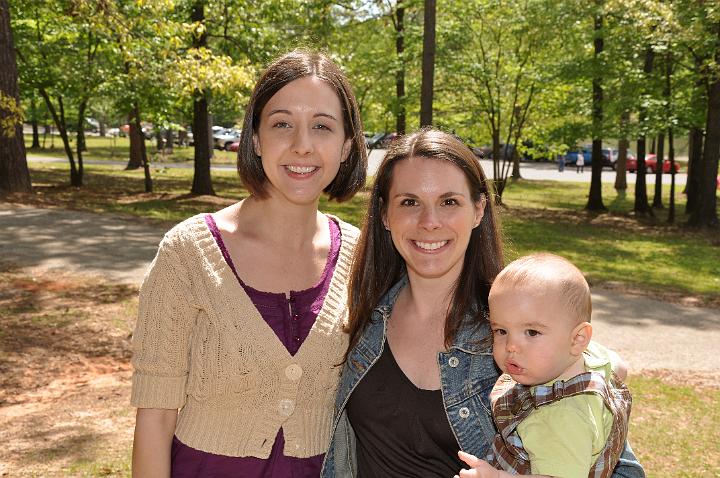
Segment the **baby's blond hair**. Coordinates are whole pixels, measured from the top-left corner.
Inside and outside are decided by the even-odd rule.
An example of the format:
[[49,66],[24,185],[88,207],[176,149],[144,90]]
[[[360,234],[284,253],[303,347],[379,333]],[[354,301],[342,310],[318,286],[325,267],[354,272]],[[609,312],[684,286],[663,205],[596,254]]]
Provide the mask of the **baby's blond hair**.
[[507,265],[496,277],[490,292],[490,296],[494,295],[492,290],[501,285],[532,289],[542,293],[556,293],[560,295],[560,300],[577,319],[578,323],[583,322],[590,322],[592,309],[591,296],[589,286],[582,273],[576,266],[566,259],[558,255],[547,253],[535,253],[518,259]]

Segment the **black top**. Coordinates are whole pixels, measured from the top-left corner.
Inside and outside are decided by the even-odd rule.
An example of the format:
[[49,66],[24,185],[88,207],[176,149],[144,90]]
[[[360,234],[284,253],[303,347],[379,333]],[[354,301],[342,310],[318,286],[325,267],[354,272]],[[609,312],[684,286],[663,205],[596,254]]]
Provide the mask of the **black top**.
[[464,465],[456,455],[459,448],[445,413],[441,390],[420,390],[407,378],[395,360],[389,346],[386,341],[383,352],[377,362],[359,383],[353,392],[347,406],[348,416],[357,437],[358,476],[362,478],[416,477],[453,477]]

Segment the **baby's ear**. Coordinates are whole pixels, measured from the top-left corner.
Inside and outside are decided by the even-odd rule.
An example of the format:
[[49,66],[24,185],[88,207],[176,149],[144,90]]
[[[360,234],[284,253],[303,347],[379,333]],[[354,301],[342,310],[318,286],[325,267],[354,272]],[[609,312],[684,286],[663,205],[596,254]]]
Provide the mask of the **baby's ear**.
[[592,336],[592,325],[588,322],[582,322],[575,327],[572,334],[571,352],[575,355],[579,355],[584,352],[591,340]]

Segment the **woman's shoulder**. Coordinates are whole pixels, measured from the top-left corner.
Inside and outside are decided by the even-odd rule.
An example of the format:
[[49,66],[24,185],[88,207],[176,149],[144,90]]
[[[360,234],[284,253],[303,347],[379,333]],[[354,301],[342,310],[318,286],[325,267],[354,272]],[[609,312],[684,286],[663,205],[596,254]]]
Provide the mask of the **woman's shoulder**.
[[360,230],[356,226],[341,219],[333,214],[325,213],[325,215],[335,222],[340,227],[341,233],[343,240],[348,240],[354,244],[358,241],[360,234]]
[[183,242],[188,239],[193,239],[197,236],[205,232],[206,228],[205,223],[205,217],[206,213],[201,213],[188,218],[177,224],[165,233],[163,240],[163,243],[170,243],[175,244]]

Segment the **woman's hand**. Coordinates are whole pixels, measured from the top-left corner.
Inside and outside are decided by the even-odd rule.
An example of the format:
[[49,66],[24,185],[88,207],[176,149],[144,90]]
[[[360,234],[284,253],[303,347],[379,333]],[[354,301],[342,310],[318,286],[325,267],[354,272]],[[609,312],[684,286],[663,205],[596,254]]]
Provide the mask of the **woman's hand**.
[[460,459],[473,469],[464,469],[460,470],[459,475],[455,475],[455,478],[498,478],[501,476],[500,471],[494,468],[487,462],[463,451],[459,451],[458,455]]

